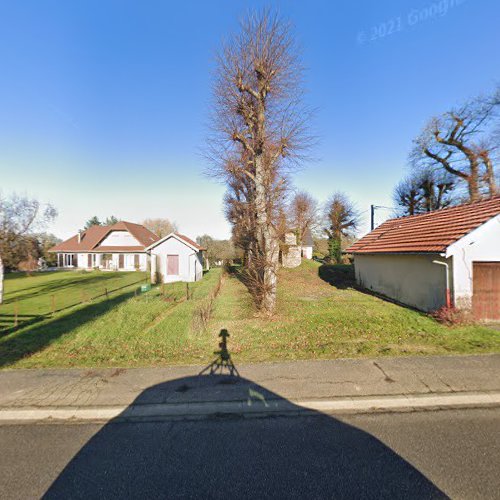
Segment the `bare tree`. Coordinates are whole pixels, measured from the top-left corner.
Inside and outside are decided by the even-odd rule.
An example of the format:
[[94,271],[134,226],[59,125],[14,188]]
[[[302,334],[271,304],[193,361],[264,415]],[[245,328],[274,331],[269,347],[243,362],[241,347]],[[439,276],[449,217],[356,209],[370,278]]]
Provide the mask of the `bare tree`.
[[338,192],[332,195],[325,205],[325,226],[324,230],[329,240],[329,250],[330,258],[336,263],[342,263],[342,237],[351,236],[357,229],[359,221],[359,215],[355,206],[344,193]]
[[448,174],[434,171],[430,169],[426,169],[422,171],[416,171],[405,178],[395,187],[393,195],[394,202],[398,208],[397,215],[412,215],[437,210],[449,206],[453,202],[452,193],[455,185],[452,177]]
[[213,134],[209,139],[209,154],[215,168],[212,172],[225,180],[229,187],[227,202],[231,222],[244,221],[243,230],[236,228],[237,238],[248,239],[246,264],[254,279],[252,289],[259,311],[272,316],[276,305],[277,276],[279,244],[276,226],[277,210],[286,187],[286,176],[291,166],[301,159],[301,153],[311,143],[304,131],[308,118],[301,104],[301,89],[302,69],[298,62],[297,51],[289,25],[270,13],[265,12],[248,16],[241,24],[239,34],[232,36],[224,45],[219,54],[214,90]]
[[44,227],[57,216],[57,211],[50,205],[42,205],[38,200],[25,196],[21,196],[14,194],[9,197],[5,197],[0,194],[0,304],[3,303],[4,275],[4,260],[8,252],[16,252],[23,238],[33,231],[42,229]]
[[148,229],[161,238],[169,234],[178,230],[176,223],[171,221],[166,218],[148,218],[142,222],[142,225]]
[[291,224],[297,232],[298,241],[299,243],[303,242],[308,231],[312,231],[316,226],[318,222],[318,205],[315,199],[305,191],[298,191],[292,198],[289,205],[290,219]]
[[219,240],[214,238],[207,234],[196,237],[197,243],[207,249],[206,252],[206,258],[209,263],[223,262],[232,260],[237,257],[232,240]]
[[467,184],[469,200],[475,201],[481,198],[482,187],[483,183],[488,196],[496,195],[495,174],[491,156],[492,150],[490,143],[484,140],[491,131],[492,126],[497,118],[500,105],[500,88],[492,94],[471,99],[461,106],[442,115],[431,119],[419,136],[414,142],[415,146],[410,156],[412,163],[420,166],[424,165],[442,168],[450,174],[457,177]]

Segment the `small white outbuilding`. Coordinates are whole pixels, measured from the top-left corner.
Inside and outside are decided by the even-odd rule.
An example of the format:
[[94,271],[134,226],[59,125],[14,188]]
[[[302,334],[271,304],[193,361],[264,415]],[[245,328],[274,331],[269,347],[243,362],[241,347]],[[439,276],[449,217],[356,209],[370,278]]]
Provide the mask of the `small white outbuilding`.
[[347,249],[345,253],[353,253],[356,281],[363,287],[424,311],[432,311],[444,306],[454,306],[458,308],[472,310],[475,319],[500,321],[500,195],[489,199],[439,210],[425,214],[388,220]]
[[165,283],[179,281],[192,282],[200,280],[203,276],[203,252],[205,249],[186,236],[178,233],[172,233],[155,242],[145,249],[150,256],[151,260],[151,280],[153,284],[159,281]]

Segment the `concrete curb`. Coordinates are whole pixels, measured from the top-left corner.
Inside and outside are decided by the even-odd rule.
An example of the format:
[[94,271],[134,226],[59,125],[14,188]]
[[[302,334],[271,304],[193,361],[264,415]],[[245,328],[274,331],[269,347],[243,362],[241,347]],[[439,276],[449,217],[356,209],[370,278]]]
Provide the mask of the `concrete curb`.
[[401,412],[442,409],[495,407],[500,406],[500,392],[477,392],[473,393],[455,393],[343,398],[302,401],[290,401],[282,399],[256,402],[252,400],[244,401],[184,403],[176,404],[162,404],[118,406],[82,407],[11,408],[0,408],[0,424],[19,424],[37,422],[107,422],[111,420],[122,421],[166,420],[174,419],[207,418],[226,416],[255,417],[270,415],[295,415],[316,412],[327,414],[342,414],[388,412]]

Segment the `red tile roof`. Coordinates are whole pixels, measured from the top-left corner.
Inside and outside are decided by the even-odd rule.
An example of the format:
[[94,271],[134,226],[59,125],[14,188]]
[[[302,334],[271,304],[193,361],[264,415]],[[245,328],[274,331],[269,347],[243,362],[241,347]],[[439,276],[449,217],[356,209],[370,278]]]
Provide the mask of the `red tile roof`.
[[363,253],[439,253],[471,231],[477,228],[492,218],[500,214],[500,196],[496,196],[490,199],[443,209],[434,212],[388,220],[374,230],[346,249],[346,253],[358,254]]
[[198,245],[197,243],[186,236],[179,233],[173,233],[177,236],[195,248],[200,251],[204,251],[207,249]]
[[[132,251],[142,252],[147,247],[159,239],[156,235],[142,225],[121,221],[111,226],[92,226],[80,234],[80,243],[78,240],[78,234],[63,242],[51,248],[49,252],[84,252],[93,252]],[[99,244],[111,231],[128,231],[131,235],[135,237],[140,244],[139,246],[115,247],[100,247]]]

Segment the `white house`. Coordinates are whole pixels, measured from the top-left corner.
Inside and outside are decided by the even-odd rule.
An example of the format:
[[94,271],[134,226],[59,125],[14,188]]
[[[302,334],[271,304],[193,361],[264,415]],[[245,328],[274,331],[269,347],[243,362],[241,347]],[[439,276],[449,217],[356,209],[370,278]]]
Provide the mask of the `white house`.
[[313,241],[312,233],[310,229],[308,229],[305,233],[301,246],[302,253],[302,257],[306,259],[312,259],[313,253],[314,239]]
[[476,319],[491,320],[500,320],[500,195],[490,199],[443,209],[425,214],[388,220],[346,250],[353,255],[357,282],[362,286],[403,303],[425,311],[432,311],[446,305],[472,310]]
[[97,269],[130,271],[137,270],[146,271],[148,258],[145,248],[159,239],[157,236],[142,225],[122,221],[110,226],[92,226],[69,239],[53,247],[49,251],[58,255],[58,267],[63,268]]
[[[161,239],[142,225],[121,221],[111,226],[94,226],[53,247],[49,251],[58,255],[58,268],[76,269],[97,269],[117,271],[147,271],[150,267],[156,279],[158,270],[160,279],[165,282],[182,281],[196,281],[203,276],[202,267],[203,258],[202,253],[204,249],[185,236],[177,233],[173,233]],[[196,257],[191,256],[194,252]]]
[[151,282],[161,281],[165,283],[176,281],[182,281],[191,282],[200,280],[203,275],[203,251],[206,250],[189,238],[179,233],[172,233],[151,244],[146,250],[151,255]]

